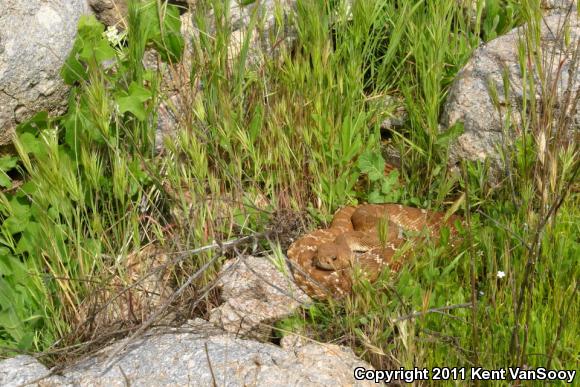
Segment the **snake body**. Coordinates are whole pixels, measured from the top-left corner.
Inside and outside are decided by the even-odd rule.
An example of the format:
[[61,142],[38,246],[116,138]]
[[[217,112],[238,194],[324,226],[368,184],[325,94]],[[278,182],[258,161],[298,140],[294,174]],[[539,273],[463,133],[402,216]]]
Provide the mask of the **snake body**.
[[[429,236],[434,239],[439,238],[441,226],[448,226],[454,236],[456,232],[454,224],[460,217],[453,215],[447,219],[444,212],[431,211],[395,204],[365,204],[357,206],[347,206],[337,211],[329,228],[316,230],[301,237],[288,248],[287,255],[293,266],[296,283],[313,298],[324,298],[329,296],[342,297],[351,291],[353,276],[353,267],[358,264],[363,274],[370,282],[374,281],[386,266],[395,271],[401,268],[401,259],[394,260],[397,252],[408,240]],[[410,233],[416,235],[410,238],[405,235]]]

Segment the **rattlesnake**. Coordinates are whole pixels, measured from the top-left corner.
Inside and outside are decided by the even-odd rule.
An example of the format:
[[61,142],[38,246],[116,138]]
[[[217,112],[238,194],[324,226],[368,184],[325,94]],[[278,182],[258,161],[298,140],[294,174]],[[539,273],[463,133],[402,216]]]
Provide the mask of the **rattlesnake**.
[[329,228],[316,230],[303,236],[292,244],[287,251],[287,255],[292,264],[295,279],[298,285],[313,298],[324,298],[330,295],[341,297],[351,292],[354,262],[358,263],[364,276],[374,282],[384,267],[397,271],[401,266],[401,259],[395,260],[395,254],[408,239],[403,233],[415,233],[416,237],[410,238],[415,240],[421,235],[438,239],[442,225],[448,226],[455,236],[456,230],[453,223],[460,218],[455,215],[446,218],[445,213],[424,210],[397,204],[365,204],[357,206],[348,206],[337,211]]

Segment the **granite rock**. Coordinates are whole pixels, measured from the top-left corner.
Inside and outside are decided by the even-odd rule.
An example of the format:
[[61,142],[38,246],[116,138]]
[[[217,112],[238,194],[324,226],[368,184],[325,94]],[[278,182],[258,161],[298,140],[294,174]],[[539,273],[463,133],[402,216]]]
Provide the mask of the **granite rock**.
[[[329,344],[309,343],[294,349],[286,350],[275,345],[242,339],[218,330],[212,325],[202,320],[195,320],[177,329],[152,330],[144,337],[134,342],[117,355],[112,353],[115,347],[110,347],[62,371],[61,375],[54,375],[32,384],[38,386],[138,386],[172,385],[269,386],[303,386],[360,386],[371,385],[371,382],[359,382],[354,379],[355,367],[373,368],[357,358],[350,349]],[[31,381],[30,377],[42,376],[46,369],[28,358],[23,359],[0,361],[0,380],[3,385],[16,385],[21,382]]]
[[29,118],[38,111],[47,111],[52,114],[62,114],[65,109],[69,89],[60,78],[60,70],[75,40],[77,29],[77,23],[81,15],[91,13],[85,0],[30,0],[25,2],[18,0],[0,0],[0,74],[0,145],[10,144],[14,127],[19,123]]
[[[458,122],[464,123],[464,132],[450,148],[450,164],[454,165],[461,159],[482,160],[489,158],[492,162],[492,167],[500,167],[500,147],[510,143],[521,129],[513,130],[521,124],[519,114],[512,114],[512,126],[509,132],[504,133],[502,121],[506,115],[506,106],[510,106],[513,111],[521,111],[524,91],[518,56],[518,38],[523,32],[521,27],[490,42],[476,50],[470,60],[459,73],[450,89],[441,120],[441,127],[445,130]],[[562,99],[569,92],[572,96],[580,90],[580,72],[576,71],[572,58],[573,53],[578,47],[580,35],[580,19],[574,15],[570,18],[570,46],[564,47],[562,40],[556,38],[557,31],[562,27],[565,17],[560,13],[545,18],[542,24],[542,47],[545,56],[555,52],[556,59],[552,68],[547,70],[554,75],[559,72],[556,92],[558,99]],[[577,131],[580,125],[580,111],[564,112],[570,118],[572,131]],[[503,96],[503,72],[506,68],[510,84],[510,91],[507,101]],[[501,116],[490,95],[490,84],[498,91]],[[538,89],[536,96],[541,102],[542,96]],[[562,67],[556,67],[561,60]]]
[[218,285],[221,289],[223,304],[211,311],[210,320],[229,332],[262,340],[267,340],[271,337],[272,324],[277,320],[287,317],[303,304],[310,302],[309,297],[298,288],[289,277],[284,275],[275,266],[270,258],[262,258],[249,256],[236,258],[225,263],[220,273]]

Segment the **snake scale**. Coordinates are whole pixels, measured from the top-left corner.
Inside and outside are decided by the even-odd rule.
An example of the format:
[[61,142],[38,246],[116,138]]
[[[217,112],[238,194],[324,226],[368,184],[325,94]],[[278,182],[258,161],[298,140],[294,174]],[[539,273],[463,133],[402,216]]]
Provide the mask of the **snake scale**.
[[[395,204],[363,204],[358,206],[347,206],[336,212],[329,228],[316,230],[301,237],[288,248],[287,255],[292,264],[296,284],[312,297],[320,299],[330,296],[341,297],[349,293],[352,287],[353,269],[355,263],[359,265],[364,276],[371,282],[376,280],[382,269],[386,267],[397,272],[401,266],[401,260],[407,256],[395,257],[396,252],[410,239],[415,239],[429,235],[433,239],[438,239],[443,225],[449,227],[452,236],[456,236],[455,222],[460,219],[456,214],[446,218],[444,212],[431,211]],[[405,235],[410,233],[417,236],[410,238]]]

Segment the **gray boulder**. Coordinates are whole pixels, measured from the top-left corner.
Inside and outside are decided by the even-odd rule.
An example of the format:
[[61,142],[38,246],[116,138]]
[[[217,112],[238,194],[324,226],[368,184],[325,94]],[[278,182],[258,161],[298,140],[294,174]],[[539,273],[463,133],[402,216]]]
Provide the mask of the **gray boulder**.
[[[160,386],[164,385],[237,386],[301,386],[370,385],[370,382],[357,382],[354,378],[354,369],[358,367],[373,368],[356,358],[351,350],[336,345],[311,343],[289,350],[271,344],[241,339],[222,332],[202,320],[196,320],[178,329],[150,332],[147,336],[131,344],[126,351],[112,357],[112,362],[108,362],[109,348],[63,371],[61,376],[50,376],[34,384],[40,386],[84,385],[97,386]],[[19,375],[30,374],[41,376],[47,371],[37,361],[17,362],[10,359],[0,363],[0,385],[13,385],[34,379],[25,379]]]
[[541,0],[541,6],[546,14],[563,13],[567,12],[569,8],[575,9],[577,6],[577,0]]
[[[120,29],[125,29],[126,25],[127,6],[128,2],[127,0],[88,0],[89,4],[97,17],[101,22],[107,26],[114,26]],[[171,0],[168,2],[183,7],[183,9],[194,4],[196,0]]]
[[[518,37],[523,34],[522,26],[476,50],[467,64],[459,73],[450,90],[441,119],[441,127],[445,130],[458,122],[463,122],[465,131],[450,148],[450,163],[455,165],[460,159],[477,160],[490,159],[496,168],[500,165],[499,147],[512,141],[516,135],[512,130],[504,134],[502,122],[506,115],[506,106],[510,106],[513,112],[521,112],[524,93],[518,55]],[[554,65],[550,70],[554,75],[560,71],[557,87],[557,96],[562,99],[566,92],[577,93],[580,87],[580,72],[576,71],[572,61],[572,53],[577,49],[580,36],[580,21],[576,15],[572,16],[570,22],[570,44],[566,49],[556,35],[566,18],[561,14],[556,14],[545,18],[542,24],[542,46],[544,55],[549,56],[554,49],[557,55]],[[503,99],[503,83],[502,74],[505,67],[508,72],[510,87],[509,101]],[[494,85],[498,93],[501,116],[494,105],[490,93],[490,85]],[[572,126],[576,132],[580,124],[580,111],[566,112],[573,120]],[[512,125],[519,125],[520,114],[512,114]],[[562,68],[558,70],[557,66],[561,59],[563,63]],[[536,91],[536,97],[541,99],[540,93]]]
[[[265,340],[270,339],[273,323],[292,314],[297,308],[310,301],[309,297],[296,286],[289,276],[285,276],[276,268],[271,259],[248,256],[242,256],[225,263],[220,272],[218,285],[221,289],[221,295],[224,303],[210,312],[210,321],[220,326],[227,331],[239,335]],[[278,266],[286,268],[285,262]]]
[[[230,4],[230,11],[232,31],[230,46],[230,58],[235,58],[240,52],[245,39],[250,33],[249,54],[248,59],[249,63],[260,64],[264,55],[270,57],[276,55],[277,50],[273,47],[280,47],[280,44],[290,45],[296,37],[296,31],[289,28],[287,19],[294,11],[296,7],[296,0],[267,0],[265,1],[258,1],[245,5],[241,5],[233,0]],[[258,22],[254,29],[249,29],[251,18],[255,12],[258,16]],[[279,24],[276,17],[278,10],[281,17],[282,24]]]
[[124,30],[125,24],[124,18],[127,13],[127,3],[123,0],[88,0],[90,6],[98,19],[107,26],[114,26]]
[[74,42],[77,30],[77,23],[81,15],[90,12],[85,0],[0,0],[0,75],[0,145],[8,144],[11,140],[11,133],[16,125],[32,116],[35,112],[46,110],[53,114],[60,114],[65,110],[68,87],[61,80],[59,72]]
[[26,385],[44,377],[49,375],[49,370],[34,358],[27,355],[22,355],[4,360],[0,362],[0,385],[7,387]]

